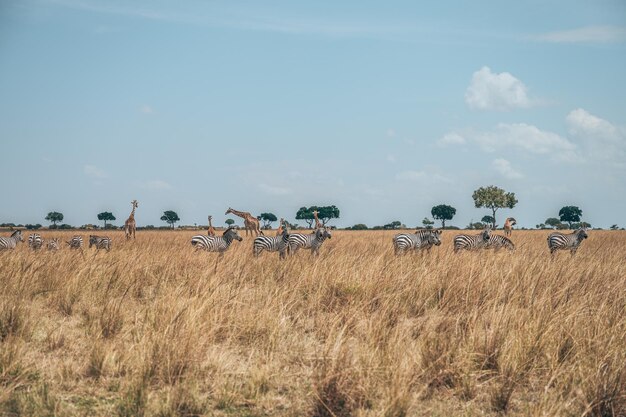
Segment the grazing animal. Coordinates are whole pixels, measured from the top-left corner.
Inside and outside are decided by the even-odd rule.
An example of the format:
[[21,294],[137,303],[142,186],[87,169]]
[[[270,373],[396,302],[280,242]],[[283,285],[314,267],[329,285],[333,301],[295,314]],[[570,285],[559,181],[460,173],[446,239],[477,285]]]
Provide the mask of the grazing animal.
[[244,212],[235,210],[229,207],[229,208],[225,213],[226,215],[231,213],[239,217],[243,218],[244,222],[244,226],[246,231],[246,236],[248,235],[248,231],[250,231],[250,234],[256,233],[257,236],[264,234],[260,229],[260,225],[259,220],[248,212]]
[[102,249],[106,249],[108,253],[109,250],[110,252],[112,242],[111,238],[104,236],[89,235],[89,249],[93,246],[95,246],[97,250]]
[[454,239],[454,252],[456,253],[462,249],[469,250],[475,250],[484,248],[489,240],[491,233],[491,228],[487,227],[480,234],[474,235],[458,234]]
[[289,235],[288,240],[288,249],[290,254],[295,254],[300,248],[305,249],[310,249],[313,256],[319,255],[319,250],[324,241],[332,237],[330,232],[326,227],[316,229],[315,234],[308,234],[294,233]]
[[395,254],[398,255],[405,253],[406,250],[411,249],[418,250],[427,249],[429,252],[433,245],[438,247],[441,243],[440,237],[441,235],[441,230],[416,230],[415,234],[398,234],[394,236],[392,240]]
[[136,225],[135,216],[134,218],[135,211],[138,206],[138,203],[136,199],[131,202],[132,206],[132,210],[128,218],[125,222],[125,226],[124,227],[126,239],[135,238],[136,229]]
[[253,254],[256,258],[264,250],[270,252],[274,252],[278,251],[280,259],[284,259],[287,251],[289,247],[289,234],[287,228],[284,228],[282,234],[279,236],[267,237],[269,236],[259,236],[254,239],[253,246]]
[[35,233],[28,236],[28,246],[33,250],[37,250],[42,248],[44,241],[41,235]]
[[554,255],[557,250],[569,250],[572,256],[575,254],[582,241],[588,237],[586,228],[579,228],[579,229],[569,234],[563,234],[558,232],[554,232],[549,235],[547,239],[548,246],[551,254]]
[[515,251],[515,246],[513,242],[508,238],[504,236],[498,235],[490,235],[489,239],[486,243],[484,247],[486,249],[494,249],[497,251],[502,248],[505,248],[511,251]]
[[503,227],[504,227],[505,236],[509,236],[512,235],[512,227],[516,224],[516,220],[514,218],[508,217],[510,218],[506,218],[505,222]]
[[24,240],[20,230],[16,230],[18,231],[13,232],[10,237],[0,237],[0,250],[4,250],[13,249],[16,247],[18,242],[23,242]]
[[208,228],[207,235],[210,236],[216,236],[215,230],[212,225],[211,220],[212,222],[212,217],[210,214],[208,217]]
[[312,213],[314,217],[315,221],[315,229],[318,229],[323,227],[323,224],[319,221],[318,214],[319,212],[316,210],[315,209]]
[[204,250],[210,252],[219,252],[221,257],[225,251],[228,250],[233,240],[242,241],[242,239],[238,234],[235,226],[230,226],[223,232],[222,236],[209,236],[201,235],[193,236],[190,243],[198,250]]
[[82,236],[78,235],[74,235],[70,240],[66,242],[69,246],[70,249],[81,249],[83,245],[83,240]]
[[56,251],[60,249],[60,242],[59,238],[52,238],[47,241],[47,245],[46,246],[48,251]]

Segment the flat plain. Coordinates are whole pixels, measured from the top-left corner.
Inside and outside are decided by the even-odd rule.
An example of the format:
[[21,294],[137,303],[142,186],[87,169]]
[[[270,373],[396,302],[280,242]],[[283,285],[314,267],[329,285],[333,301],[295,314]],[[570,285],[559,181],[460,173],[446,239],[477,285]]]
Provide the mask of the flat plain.
[[[23,243],[14,251],[0,253],[0,415],[119,416],[452,416],[529,416],[597,416],[626,415],[626,231],[591,231],[574,258],[564,251],[551,260],[545,239],[550,231],[513,231],[516,251],[452,253],[452,237],[458,232],[444,231],[441,245],[428,253],[412,253],[396,258],[391,247],[392,231],[335,231],[316,259],[304,250],[282,262],[274,252],[253,258],[251,237],[235,243],[216,266],[216,254],[195,251],[190,244],[190,236],[207,231],[138,231],[136,241],[125,241],[123,232],[97,232],[113,237],[113,248],[109,253],[85,247],[83,251],[33,252]],[[41,231],[42,236],[67,238],[76,232]]]

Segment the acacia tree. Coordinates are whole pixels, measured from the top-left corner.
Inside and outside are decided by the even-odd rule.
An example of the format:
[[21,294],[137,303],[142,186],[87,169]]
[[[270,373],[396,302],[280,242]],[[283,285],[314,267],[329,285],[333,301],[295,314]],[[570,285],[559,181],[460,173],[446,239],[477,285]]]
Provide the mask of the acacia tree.
[[313,211],[318,211],[318,217],[324,226],[329,221],[334,218],[339,218],[340,214],[340,210],[336,206],[332,205],[330,206],[321,206],[301,207],[297,212],[295,218],[298,220],[305,220],[311,229],[314,221]]
[[114,215],[110,212],[102,212],[97,215],[98,220],[103,221],[104,221],[104,227],[106,230],[107,225],[107,221],[115,221],[116,219]]
[[486,215],[482,217],[481,222],[485,223],[486,224],[490,224],[495,225],[495,221],[493,217],[488,215]]
[[434,221],[431,220],[426,217],[422,220],[423,227],[427,229],[432,229],[434,224]]
[[582,211],[579,207],[575,206],[566,206],[561,208],[559,212],[560,221],[568,223],[570,230],[572,227],[572,223],[576,222],[580,222],[580,218],[582,215]]
[[175,222],[179,221],[180,219],[176,212],[169,210],[165,211],[163,215],[160,219],[161,220],[166,222],[171,225],[171,228],[175,228],[174,227]]
[[229,218],[230,219],[226,219],[225,222],[229,227],[233,225],[235,222],[234,220]]
[[45,220],[46,220],[53,223],[54,227],[56,227],[56,223],[62,221],[64,217],[62,213],[58,212],[49,212],[45,218]]
[[261,213],[260,218],[260,219],[264,222],[262,227],[266,229],[270,227],[272,222],[277,221],[277,217],[272,213]]
[[442,221],[442,228],[445,228],[445,224],[446,220],[452,220],[452,219],[456,213],[456,209],[448,205],[443,204],[435,206],[431,209],[431,214],[433,218]]
[[475,190],[472,196],[476,208],[487,208],[491,210],[493,220],[491,225],[495,228],[496,226],[496,210],[503,208],[512,208],[516,205],[518,201],[515,197],[515,194],[511,192],[506,192],[505,190],[495,186],[489,186],[487,187],[480,187],[479,189]]
[[555,218],[548,218],[547,220],[546,218],[545,224],[554,228],[557,228],[561,223],[561,221],[559,219]]
[[297,212],[295,218],[298,220],[303,220],[308,224],[308,228],[311,229],[314,221],[313,211],[317,209],[316,205],[309,208],[305,207],[301,207]]

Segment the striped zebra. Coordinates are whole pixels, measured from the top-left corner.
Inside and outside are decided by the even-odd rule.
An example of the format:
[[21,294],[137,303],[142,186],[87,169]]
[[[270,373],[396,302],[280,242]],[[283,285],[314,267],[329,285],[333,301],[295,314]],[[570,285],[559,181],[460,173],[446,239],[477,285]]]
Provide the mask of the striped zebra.
[[15,249],[15,246],[16,248],[18,242],[23,242],[24,240],[20,230],[16,230],[18,231],[13,232],[10,237],[0,237],[0,250]]
[[78,235],[74,235],[70,240],[66,242],[69,246],[70,249],[81,249],[83,245],[83,240],[82,236]]
[[455,236],[454,241],[454,252],[456,253],[462,249],[471,250],[481,249],[485,247],[490,239],[491,233],[491,228],[486,228],[480,233],[476,235],[470,235],[462,234]]
[[295,254],[300,248],[305,249],[310,249],[312,255],[319,255],[319,250],[324,241],[332,237],[330,232],[327,228],[323,227],[315,230],[314,234],[308,234],[294,233],[289,235],[288,240],[288,249],[290,254]]
[[280,259],[284,259],[287,251],[289,247],[289,236],[288,229],[284,227],[282,234],[279,236],[260,236],[256,237],[253,243],[253,254],[256,258],[264,250],[270,252],[274,252],[278,251]]
[[404,254],[406,250],[412,249],[416,250],[427,249],[429,252],[433,245],[438,247],[441,243],[440,237],[441,235],[441,230],[415,230],[417,231],[413,234],[404,233],[395,235],[392,240],[395,254],[398,255]]
[[588,237],[586,228],[579,228],[579,229],[569,234],[565,234],[554,232],[549,235],[547,239],[548,246],[551,254],[554,255],[557,250],[569,250],[573,257],[582,241]]
[[233,240],[242,241],[242,237],[239,236],[235,226],[230,226],[223,232],[222,236],[215,236],[201,235],[193,236],[190,243],[198,250],[204,250],[210,252],[219,252],[221,258],[226,250],[228,250]]
[[494,249],[497,251],[502,248],[506,248],[510,251],[514,251],[515,247],[514,243],[508,238],[504,236],[498,235],[490,235],[489,239],[483,248],[488,249]]
[[47,245],[46,246],[48,251],[56,251],[60,249],[60,242],[59,238],[52,238],[47,241]]
[[111,243],[112,241],[109,237],[103,236],[90,235],[89,238],[89,249],[93,246],[95,246],[97,250],[102,249],[106,249],[108,253],[109,250],[110,252],[111,247]]
[[33,233],[35,234],[30,234],[28,238],[28,246],[33,250],[37,250],[42,248],[44,241],[40,234]]

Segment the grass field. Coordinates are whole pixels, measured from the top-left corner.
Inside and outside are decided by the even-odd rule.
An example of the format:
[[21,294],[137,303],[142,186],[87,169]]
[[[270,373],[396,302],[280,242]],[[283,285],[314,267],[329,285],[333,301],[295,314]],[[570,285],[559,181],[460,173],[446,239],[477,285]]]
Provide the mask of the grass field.
[[[452,254],[452,232],[444,232],[442,246],[427,254],[412,254],[396,259],[391,248],[391,232],[335,232],[315,260],[305,251],[281,263],[276,253],[252,258],[250,237],[234,244],[214,271],[216,254],[194,253],[189,241],[194,232],[138,232],[136,242],[126,243],[122,232],[109,232],[114,239],[112,252],[89,250],[32,253],[23,243],[13,252],[0,253],[0,415],[169,416],[181,415],[268,416],[485,416],[505,414],[516,416],[599,416],[626,415],[626,232],[591,231],[574,258],[564,251],[551,261],[546,244],[547,231],[513,232],[518,251]],[[75,232],[43,231],[42,236],[68,236]]]

